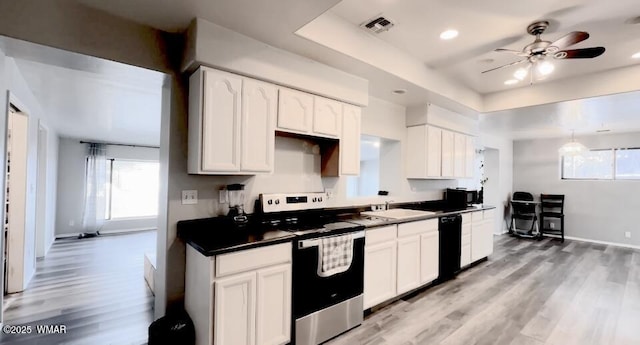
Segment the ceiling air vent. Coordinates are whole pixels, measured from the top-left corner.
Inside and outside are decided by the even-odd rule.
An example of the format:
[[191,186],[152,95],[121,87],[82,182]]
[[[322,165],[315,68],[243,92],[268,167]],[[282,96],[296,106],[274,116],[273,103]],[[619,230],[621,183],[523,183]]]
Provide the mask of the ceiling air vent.
[[370,32],[377,34],[388,30],[395,25],[390,19],[386,18],[381,15],[378,15],[360,25],[364,29]]

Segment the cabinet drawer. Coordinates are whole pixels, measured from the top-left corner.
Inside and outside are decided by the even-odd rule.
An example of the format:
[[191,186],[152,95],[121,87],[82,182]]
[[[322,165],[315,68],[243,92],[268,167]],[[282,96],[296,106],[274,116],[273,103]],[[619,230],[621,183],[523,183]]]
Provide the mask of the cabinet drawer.
[[388,241],[396,239],[397,231],[397,225],[392,225],[371,229],[366,230],[365,235],[365,243],[367,246]]
[[495,218],[495,209],[491,209],[489,210],[485,210],[484,213],[484,217],[482,217],[486,220],[494,220]]
[[476,211],[471,213],[471,218],[472,222],[476,222],[484,220],[483,219],[483,211]]
[[214,277],[220,277],[228,275],[256,269],[281,263],[291,262],[291,243],[285,243],[274,245],[252,249],[216,256]]
[[469,245],[471,244],[471,234],[463,234],[461,240],[462,246]]
[[472,217],[471,213],[464,213],[460,216],[462,216],[462,224],[470,223],[471,221],[471,217]]
[[398,238],[434,231],[438,230],[438,219],[429,219],[427,220],[417,221],[413,222],[403,223],[398,225]]

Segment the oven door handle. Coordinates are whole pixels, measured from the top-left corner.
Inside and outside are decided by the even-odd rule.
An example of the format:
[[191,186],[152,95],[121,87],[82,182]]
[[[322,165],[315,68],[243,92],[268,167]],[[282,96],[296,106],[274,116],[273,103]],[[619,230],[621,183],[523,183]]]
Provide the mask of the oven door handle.
[[[340,234],[342,235],[331,236],[327,236],[319,238],[314,239],[304,240],[298,242],[298,249],[301,249],[315,247],[319,246],[322,238],[331,237],[341,236],[345,234]],[[356,239],[365,237],[365,232],[363,231],[358,231],[360,232],[351,233],[352,235],[352,239]]]

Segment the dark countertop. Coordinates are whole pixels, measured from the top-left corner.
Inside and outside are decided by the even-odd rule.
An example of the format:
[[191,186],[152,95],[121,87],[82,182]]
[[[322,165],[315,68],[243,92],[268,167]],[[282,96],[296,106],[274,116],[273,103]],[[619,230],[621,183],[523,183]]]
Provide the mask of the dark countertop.
[[239,227],[226,217],[217,217],[204,219],[188,220],[178,222],[178,235],[181,239],[206,256],[212,256],[242,250],[275,244],[290,242],[295,236],[293,233],[270,228],[251,226],[243,227]]
[[416,203],[412,204],[405,204],[395,208],[401,208],[428,211],[432,213],[428,215],[403,219],[393,219],[356,214],[349,218],[344,219],[344,220],[363,225],[368,228],[371,228],[417,221],[431,219],[446,216],[491,209],[495,209],[495,206],[487,205],[483,205],[479,207],[468,207],[463,209],[447,210],[438,210],[435,208],[424,209],[420,203]]
[[[292,232],[279,230],[272,226],[264,226],[250,216],[248,225],[243,227],[236,225],[229,217],[219,217],[179,221],[177,225],[179,238],[206,256],[212,256],[275,244],[290,242],[298,236]],[[407,219],[391,219],[361,215],[361,209],[342,210],[337,220],[350,222],[370,228],[416,221],[463,213],[478,211],[496,208],[485,204],[480,207],[471,207],[453,210],[449,209],[443,210],[442,204],[424,202],[422,203],[414,203],[396,204],[394,208],[404,208],[430,211],[434,213],[426,216]],[[337,210],[326,209],[327,214]]]

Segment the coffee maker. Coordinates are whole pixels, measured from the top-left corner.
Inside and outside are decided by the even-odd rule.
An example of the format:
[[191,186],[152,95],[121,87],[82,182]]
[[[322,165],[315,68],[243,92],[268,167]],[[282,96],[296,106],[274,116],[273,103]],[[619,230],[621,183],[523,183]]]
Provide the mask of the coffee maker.
[[228,217],[232,217],[235,223],[239,224],[243,224],[247,223],[247,217],[244,210],[244,184],[231,184],[226,186],[228,192],[229,206],[229,211],[227,215]]

